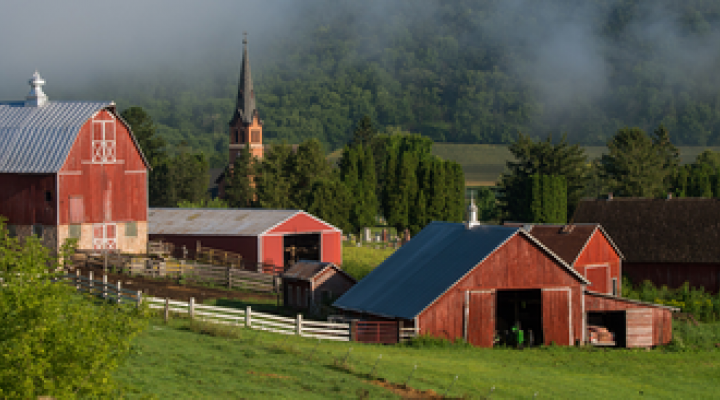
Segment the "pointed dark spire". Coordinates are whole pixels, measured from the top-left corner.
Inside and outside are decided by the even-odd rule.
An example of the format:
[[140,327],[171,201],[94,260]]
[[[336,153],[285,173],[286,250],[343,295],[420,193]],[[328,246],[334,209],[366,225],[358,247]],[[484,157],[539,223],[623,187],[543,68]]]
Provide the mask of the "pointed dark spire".
[[244,48],[238,87],[238,91],[236,105],[236,112],[231,125],[239,117],[244,123],[248,124],[252,123],[253,116],[257,112],[250,67],[247,44],[247,34],[245,31],[243,41]]

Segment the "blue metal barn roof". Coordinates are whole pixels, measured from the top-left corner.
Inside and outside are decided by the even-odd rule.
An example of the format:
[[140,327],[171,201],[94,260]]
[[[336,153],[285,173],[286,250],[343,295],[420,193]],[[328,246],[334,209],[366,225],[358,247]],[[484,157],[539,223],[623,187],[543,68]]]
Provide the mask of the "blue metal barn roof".
[[427,226],[416,236],[387,259],[336,301],[333,305],[339,308],[383,316],[413,319],[499,247],[516,234],[521,233],[546,251],[574,276],[585,283],[590,283],[563,261],[528,233],[517,227],[483,225],[468,229],[461,223],[433,222]]
[[50,101],[41,107],[26,106],[22,100],[15,102],[0,102],[0,173],[54,173],[60,170],[83,124],[97,112],[108,107],[115,105],[111,102],[82,102]]

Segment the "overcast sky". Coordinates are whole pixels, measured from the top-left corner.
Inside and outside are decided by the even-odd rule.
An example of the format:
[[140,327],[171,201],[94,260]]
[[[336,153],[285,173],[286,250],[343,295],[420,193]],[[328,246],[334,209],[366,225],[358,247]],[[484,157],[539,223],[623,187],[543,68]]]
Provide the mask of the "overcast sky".
[[[28,81],[36,68],[47,81],[45,90],[52,99],[54,88],[65,89],[103,75],[139,72],[151,67],[174,68],[178,70],[202,63],[210,63],[220,49],[233,52],[239,66],[243,30],[249,32],[250,49],[260,49],[263,41],[271,35],[280,34],[287,21],[283,21],[283,15],[292,15],[296,3],[288,0],[217,0],[207,1],[185,0],[125,0],[121,1],[87,0],[29,1],[2,1],[0,12],[0,100],[23,99],[29,90]],[[260,51],[252,50],[254,55],[259,55]]]

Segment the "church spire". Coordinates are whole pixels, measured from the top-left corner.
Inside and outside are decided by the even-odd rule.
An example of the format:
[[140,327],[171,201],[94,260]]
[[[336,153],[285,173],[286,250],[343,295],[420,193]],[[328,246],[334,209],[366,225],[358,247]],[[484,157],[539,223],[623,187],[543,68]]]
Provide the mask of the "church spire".
[[244,49],[238,86],[238,90],[236,104],[236,112],[231,123],[232,124],[239,118],[244,124],[251,124],[254,116],[257,112],[254,93],[248,54],[247,39],[247,33],[243,33],[244,37],[243,42]]

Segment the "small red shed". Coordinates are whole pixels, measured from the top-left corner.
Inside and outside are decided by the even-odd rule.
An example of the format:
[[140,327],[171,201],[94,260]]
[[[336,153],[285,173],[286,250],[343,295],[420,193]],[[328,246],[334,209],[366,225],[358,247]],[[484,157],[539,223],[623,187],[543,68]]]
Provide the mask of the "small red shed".
[[118,114],[114,102],[50,101],[41,89],[45,82],[36,71],[30,82],[32,89],[25,101],[0,102],[0,214],[6,218],[10,234],[19,237],[35,235],[51,250],[56,250],[69,238],[76,238],[80,249],[110,249],[134,253],[146,252],[147,240],[147,174],[149,165],[129,127]]
[[307,309],[333,300],[344,293],[358,282],[334,263],[301,260],[293,265],[282,275],[283,283],[284,304],[296,308]]
[[149,231],[151,240],[161,240],[174,244],[177,258],[181,256],[183,247],[187,250],[188,256],[193,257],[199,241],[202,246],[241,254],[246,262],[246,268],[255,267],[256,263],[269,264],[283,270],[300,259],[342,264],[342,231],[326,222],[306,212],[299,210],[237,209],[151,208],[149,212]]

